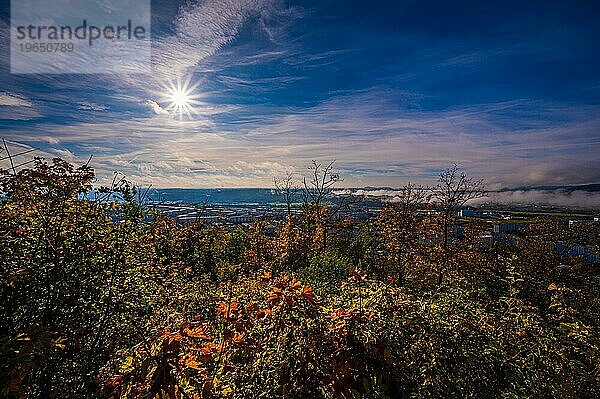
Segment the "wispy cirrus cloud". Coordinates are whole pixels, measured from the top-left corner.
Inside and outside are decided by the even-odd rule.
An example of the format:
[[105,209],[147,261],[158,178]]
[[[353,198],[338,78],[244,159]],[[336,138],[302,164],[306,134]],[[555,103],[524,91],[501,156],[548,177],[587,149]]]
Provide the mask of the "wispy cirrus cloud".
[[4,91],[0,92],[0,106],[23,107],[28,107],[30,108],[34,106],[29,100],[22,96]]
[[32,102],[27,98],[18,94],[5,91],[0,91],[0,119],[15,120],[28,120],[36,118],[40,115]]
[[266,18],[273,12],[277,3],[273,0],[210,0],[182,6],[174,22],[174,34],[158,38],[155,42],[155,55],[153,69],[153,73],[161,78],[171,79],[180,78],[193,72],[193,70],[200,62],[213,55],[224,46],[232,42],[249,19],[253,17]]
[[[397,186],[409,181],[432,183],[440,170],[457,161],[474,176],[486,178],[490,189],[523,185],[584,183],[600,181],[600,163],[594,156],[600,149],[600,140],[593,134],[600,126],[599,110],[584,109],[566,104],[548,104],[525,100],[500,104],[480,105],[433,112],[416,111],[392,104],[393,98],[405,94],[377,88],[358,94],[338,96],[309,108],[285,108],[263,115],[260,107],[250,108],[258,117],[238,125],[234,120],[236,108],[223,114],[210,114],[192,121],[179,121],[158,116],[111,123],[90,123],[67,126],[47,126],[46,131],[84,161],[95,148],[94,162],[102,176],[118,169],[141,181],[163,187],[184,186],[270,186],[272,177],[289,166],[302,172],[313,159],[336,159],[346,186]],[[549,120],[542,122],[536,116],[547,111]],[[26,137],[24,132],[17,132],[16,136]]]

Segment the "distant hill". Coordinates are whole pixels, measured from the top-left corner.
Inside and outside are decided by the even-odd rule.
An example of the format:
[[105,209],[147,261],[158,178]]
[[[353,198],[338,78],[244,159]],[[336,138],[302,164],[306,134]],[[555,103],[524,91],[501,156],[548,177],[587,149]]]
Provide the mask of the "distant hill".
[[573,185],[556,185],[534,186],[524,186],[513,188],[505,188],[498,190],[499,192],[516,191],[528,191],[532,190],[547,191],[554,191],[559,190],[567,192],[580,191],[596,192],[600,192],[600,183],[591,183],[593,184]]

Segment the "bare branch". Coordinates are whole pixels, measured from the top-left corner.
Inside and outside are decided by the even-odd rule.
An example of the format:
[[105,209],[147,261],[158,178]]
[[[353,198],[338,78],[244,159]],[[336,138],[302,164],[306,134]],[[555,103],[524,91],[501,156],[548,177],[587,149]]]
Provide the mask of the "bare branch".
[[276,189],[283,198],[286,204],[287,208],[287,214],[289,215],[291,212],[291,207],[297,195],[299,188],[298,184],[295,181],[292,173],[288,171],[283,179],[279,180],[274,177],[273,179],[274,185]]
[[438,185],[433,188],[433,194],[441,209],[443,218],[444,238],[444,247],[447,251],[448,245],[449,228],[456,215],[457,211],[465,205],[469,201],[487,196],[485,189],[483,180],[479,180],[475,181],[471,178],[467,176],[465,172],[459,170],[458,165],[455,164],[441,173],[438,180]]

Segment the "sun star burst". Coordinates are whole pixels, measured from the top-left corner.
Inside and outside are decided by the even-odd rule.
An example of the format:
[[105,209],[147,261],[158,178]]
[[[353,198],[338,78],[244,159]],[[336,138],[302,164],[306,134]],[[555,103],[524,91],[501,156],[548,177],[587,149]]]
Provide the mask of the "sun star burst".
[[167,95],[164,101],[169,103],[167,110],[170,114],[178,115],[180,120],[184,119],[184,115],[193,120],[193,114],[197,113],[196,106],[200,104],[197,100],[200,96],[195,91],[199,84],[191,84],[191,77],[182,82],[179,78],[175,83],[171,82],[166,86]]

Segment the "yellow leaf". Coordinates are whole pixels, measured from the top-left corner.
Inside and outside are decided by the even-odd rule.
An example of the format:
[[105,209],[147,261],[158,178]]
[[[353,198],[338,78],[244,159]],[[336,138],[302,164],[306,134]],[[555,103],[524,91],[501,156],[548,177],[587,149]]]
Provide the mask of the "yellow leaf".
[[550,291],[556,290],[558,289],[557,285],[555,283],[551,283],[548,287],[548,290],[552,290]]
[[558,301],[553,301],[549,306],[549,308],[552,308],[560,305],[561,303]]

